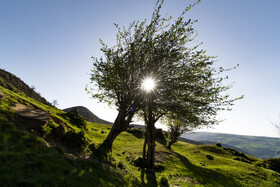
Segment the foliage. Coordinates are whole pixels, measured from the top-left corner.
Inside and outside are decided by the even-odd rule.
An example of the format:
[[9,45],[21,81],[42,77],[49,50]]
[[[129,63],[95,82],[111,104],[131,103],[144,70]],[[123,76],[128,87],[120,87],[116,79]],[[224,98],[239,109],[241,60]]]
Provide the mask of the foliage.
[[280,173],[280,158],[272,158],[270,159],[262,160],[257,163],[258,167],[259,166],[273,170],[279,173]]
[[163,187],[168,187],[169,186],[168,179],[165,177],[161,177],[160,182],[160,186]]
[[[118,30],[116,38],[117,42],[116,46],[109,47],[101,40],[102,48],[105,58],[94,59],[91,77],[91,81],[95,83],[95,87],[91,90],[92,96],[102,102],[116,105],[119,112],[112,129],[103,144],[108,145],[110,151],[113,142],[120,132],[126,130],[135,113],[141,108],[143,112],[144,120],[147,125],[147,133],[148,151],[154,148],[154,123],[163,116],[179,119],[190,126],[210,125],[216,123],[215,117],[218,111],[228,109],[236,99],[229,99],[229,95],[223,93],[231,87],[222,85],[223,77],[218,77],[219,74],[228,70],[221,68],[215,69],[213,65],[214,61],[214,57],[206,55],[206,50],[198,50],[199,45],[192,45],[196,35],[193,25],[196,21],[188,20],[184,20],[185,15],[196,3],[187,7],[175,21],[171,23],[172,17],[161,17],[160,11],[164,1],[158,0],[150,22],[144,21],[140,22],[136,21],[132,23],[126,28],[121,29],[116,23],[115,25]],[[146,95],[141,89],[141,83],[146,78],[152,78],[156,80],[156,89],[152,92]]]
[[[0,100],[0,108],[1,112],[0,117],[0,166],[1,176],[0,185],[3,186],[103,186],[151,186],[155,179],[160,186],[162,177],[167,178],[169,186],[252,186],[256,184],[260,186],[280,186],[280,175],[274,171],[253,165],[234,160],[235,156],[222,149],[215,146],[198,146],[180,142],[175,143],[173,146],[174,151],[170,151],[160,144],[157,145],[156,159],[162,163],[156,165],[164,166],[164,170],[156,172],[151,181],[150,174],[132,164],[132,161],[141,156],[142,148],[143,138],[138,138],[129,133],[123,132],[117,138],[114,144],[114,151],[112,154],[112,165],[117,165],[121,162],[124,168],[120,170],[113,167],[108,163],[104,164],[90,160],[73,159],[65,156],[62,150],[55,145],[49,148],[43,145],[42,139],[36,136],[18,129],[14,126],[9,118],[13,115],[10,106],[11,100],[8,95],[4,100]],[[111,126],[91,123],[88,123],[85,135],[90,143],[96,145],[102,142],[110,130]],[[53,113],[58,110],[54,108],[49,108],[38,105],[45,110]],[[208,161],[205,155],[209,154],[215,156],[214,161]],[[72,127],[76,125],[67,124]],[[100,133],[102,131],[106,132],[104,134]]]
[[190,126],[189,126],[185,123],[177,119],[173,119],[167,118],[161,121],[168,127],[169,138],[170,140],[167,147],[170,149],[171,149],[172,144],[173,144],[178,141],[178,139],[183,133],[187,131],[191,131]]
[[222,147],[221,143],[216,143],[217,148],[218,147]]
[[86,128],[86,123],[85,118],[77,111],[79,110],[73,110],[67,113],[68,117],[69,116],[71,123],[76,125],[78,128],[82,128],[82,129]]
[[88,145],[88,142],[83,131],[77,133],[75,132],[69,131],[67,132],[63,135],[62,140],[66,145],[72,148],[76,148],[80,150],[81,150],[81,151],[86,149]]
[[214,145],[217,142],[223,143],[221,144],[229,146],[235,146],[231,148],[233,148],[245,153],[248,154],[252,155],[256,157],[264,159],[276,157],[279,155],[280,151],[280,139],[278,138],[266,137],[252,136],[236,135],[230,134],[214,133],[200,132],[196,132],[198,133],[187,134],[183,134],[182,137],[193,140],[198,141],[203,143],[206,139],[208,141],[204,142],[209,145],[212,141]]

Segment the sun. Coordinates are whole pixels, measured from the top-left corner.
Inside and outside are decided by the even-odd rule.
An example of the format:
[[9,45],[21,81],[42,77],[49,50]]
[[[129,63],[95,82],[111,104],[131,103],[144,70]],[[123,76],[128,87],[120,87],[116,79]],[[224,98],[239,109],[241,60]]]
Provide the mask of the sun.
[[150,92],[151,91],[155,88],[156,84],[154,79],[152,78],[145,78],[143,81],[141,87],[142,85],[142,87],[146,92]]

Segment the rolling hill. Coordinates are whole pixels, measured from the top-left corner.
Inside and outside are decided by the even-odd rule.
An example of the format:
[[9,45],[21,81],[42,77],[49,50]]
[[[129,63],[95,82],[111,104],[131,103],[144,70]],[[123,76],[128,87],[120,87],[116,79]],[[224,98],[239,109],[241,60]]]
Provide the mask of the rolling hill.
[[95,123],[111,125],[114,124],[105,120],[101,119],[94,114],[88,109],[86,107],[80,106],[76,106],[74,107],[63,109],[63,111],[68,112],[72,111],[73,110],[77,110],[87,121]]
[[224,144],[225,144],[236,147],[250,154],[259,158],[264,158],[262,159],[280,157],[280,138],[263,137],[253,136],[234,135],[232,134],[215,133],[203,132],[196,132],[198,133],[188,134],[184,134],[182,137],[193,140],[203,142],[201,143],[212,145],[210,144],[215,144],[218,142]]
[[115,140],[112,153],[104,160],[99,159],[98,154],[102,154],[96,149],[112,129],[110,125],[87,122],[80,116],[73,116],[63,111],[34,99],[13,85],[9,85],[10,89],[3,87],[9,84],[4,81],[0,89],[0,186],[128,186],[254,186],[280,186],[280,159],[269,159],[265,160],[241,153],[233,149],[212,145],[196,145],[179,141],[172,146],[172,150],[166,148],[163,143],[156,142],[156,149],[155,158],[156,166],[154,172],[147,171],[143,166],[139,165],[139,159],[142,155],[145,130],[139,129],[132,129],[122,133]]

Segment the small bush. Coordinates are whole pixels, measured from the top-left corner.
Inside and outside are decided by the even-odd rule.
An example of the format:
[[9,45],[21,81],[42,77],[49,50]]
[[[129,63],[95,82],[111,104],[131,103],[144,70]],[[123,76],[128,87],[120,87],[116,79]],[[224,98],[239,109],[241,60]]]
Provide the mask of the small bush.
[[62,138],[63,143],[64,143],[68,146],[72,148],[76,148],[82,150],[83,150],[87,147],[88,143],[83,132],[76,133],[71,131],[69,131],[65,133]]
[[87,125],[85,118],[79,113],[77,109],[75,110],[73,110],[67,113],[67,114],[70,119],[71,123],[76,125],[77,127],[81,128],[86,129],[86,125]]
[[154,169],[156,172],[160,172],[165,170],[165,166],[162,164],[156,164]]
[[91,152],[95,152],[97,150],[97,146],[96,145],[92,143],[92,144],[89,145],[89,149]]
[[235,160],[247,163],[252,164],[252,162],[242,157],[234,157],[236,158],[232,158]]
[[44,137],[48,136],[48,134],[49,136],[52,130],[52,126],[48,123],[48,124],[42,127],[42,132]]
[[165,177],[161,177],[160,182],[160,186],[163,187],[168,187],[169,186],[168,179]]
[[276,171],[276,172],[280,173],[280,158],[273,158],[269,159],[263,160],[256,164],[259,166],[269,169]]
[[124,166],[122,162],[120,161],[117,166],[119,167],[117,168],[124,169]]
[[221,143],[216,143],[217,148],[218,147],[222,147]]
[[213,160],[214,158],[214,157],[210,155],[206,155],[206,158],[209,160]]
[[144,161],[142,157],[138,157],[138,158],[134,160],[134,164],[136,167],[145,168],[146,168],[146,166],[145,159]]

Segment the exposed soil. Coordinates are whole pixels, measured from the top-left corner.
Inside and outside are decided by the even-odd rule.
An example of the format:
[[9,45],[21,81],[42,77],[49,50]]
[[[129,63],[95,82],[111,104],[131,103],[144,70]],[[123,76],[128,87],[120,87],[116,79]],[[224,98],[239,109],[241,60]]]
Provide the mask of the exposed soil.
[[12,107],[12,108],[17,114],[14,119],[14,123],[19,127],[28,130],[36,130],[41,131],[42,127],[47,124],[50,119],[50,116],[45,112],[41,110],[35,109],[22,104],[15,103]]
[[15,111],[21,116],[25,117],[39,120],[43,121],[47,121],[51,118],[50,117],[45,111],[32,108],[22,104],[16,103],[13,107],[12,105],[12,109]]

